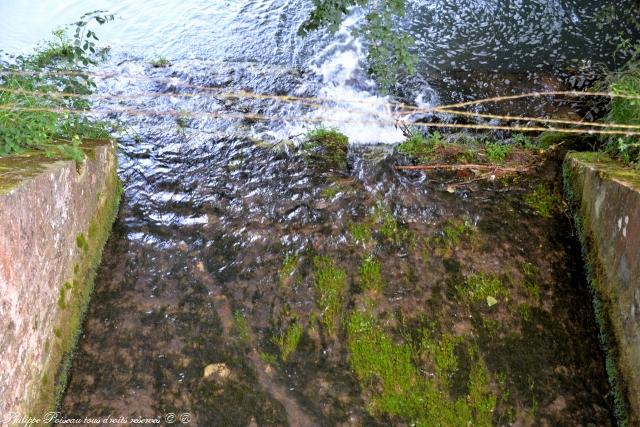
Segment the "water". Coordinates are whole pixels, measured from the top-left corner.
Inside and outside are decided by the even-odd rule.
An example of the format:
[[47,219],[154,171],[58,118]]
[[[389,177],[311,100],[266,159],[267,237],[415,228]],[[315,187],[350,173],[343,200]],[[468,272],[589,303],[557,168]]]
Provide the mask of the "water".
[[[548,219],[535,215],[522,198],[540,183],[558,188],[557,162],[551,160],[532,177],[510,183],[470,183],[451,193],[450,184],[470,177],[397,172],[393,167],[402,160],[387,145],[404,139],[393,123],[395,106],[390,97],[382,96],[363,70],[364,48],[350,31],[362,16],[356,9],[335,35],[316,34],[302,41],[294,34],[311,7],[307,2],[269,0],[216,3],[201,1],[104,2],[40,1],[37,8],[22,0],[0,3],[2,49],[14,53],[23,52],[53,29],[91,9],[108,8],[118,19],[100,30],[101,39],[111,45],[111,59],[99,69],[119,77],[99,79],[99,93],[117,95],[152,93],[157,97],[95,101],[96,109],[125,108],[214,114],[220,116],[131,116],[109,113],[130,129],[120,139],[120,174],[126,191],[112,237],[108,244],[60,410],[68,417],[94,415],[165,417],[167,413],[188,414],[193,425],[387,425],[398,420],[366,410],[376,384],[360,384],[352,369],[345,328],[334,337],[322,325],[314,272],[314,257],[328,255],[345,271],[349,287],[342,310],[345,324],[350,314],[374,302],[374,311],[396,343],[419,342],[416,331],[427,328],[437,337],[450,334],[465,338],[456,355],[461,363],[451,379],[451,398],[466,395],[470,348],[476,345],[489,373],[491,390],[510,393],[497,402],[494,423],[608,425],[613,423],[605,371],[577,248],[567,219],[561,215]],[[458,2],[412,1],[405,25],[416,37],[420,60],[419,75],[404,82],[399,99],[422,105],[570,85],[567,75],[601,62],[610,64],[619,22],[598,29],[598,16],[605,6],[589,1],[557,2]],[[306,131],[320,124],[337,127],[350,137],[349,169],[330,174],[309,165],[295,148]],[[459,289],[468,277],[480,272],[499,275],[509,292],[495,307],[463,302]],[[228,94],[240,91],[320,98],[322,106],[284,103],[277,100],[207,95],[185,85],[213,87]],[[382,261],[383,290],[376,294],[362,289],[358,267],[370,253]],[[286,361],[278,359],[277,337],[295,323],[305,331],[296,351]],[[445,241],[447,227],[466,220],[475,232],[452,243]],[[534,102],[518,104],[518,111],[545,114],[559,113],[557,109]],[[353,224],[369,226],[372,236],[366,244],[353,242]],[[203,378],[205,366],[223,363],[229,378]],[[396,221],[403,238],[385,237],[385,226]],[[173,63],[167,68],[154,68],[148,63],[162,54]],[[291,276],[280,273],[288,257],[298,259]],[[234,117],[242,112],[271,116],[269,121]],[[433,378],[433,365],[420,366],[425,378]],[[532,265],[532,278],[523,272]]]

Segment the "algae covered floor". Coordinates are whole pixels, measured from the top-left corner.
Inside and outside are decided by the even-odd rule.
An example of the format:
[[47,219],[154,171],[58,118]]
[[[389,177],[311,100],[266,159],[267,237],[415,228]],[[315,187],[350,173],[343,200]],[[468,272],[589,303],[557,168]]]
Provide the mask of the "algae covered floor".
[[[560,182],[552,165],[537,172],[542,178],[524,177],[451,187],[460,177],[396,171],[399,156],[381,148],[350,149],[348,169],[320,170],[295,150],[281,151],[240,140],[213,140],[197,145],[177,142],[162,150],[152,150],[153,141],[124,145],[121,164],[126,193],[113,235],[109,240],[60,411],[68,418],[93,416],[166,418],[170,414],[193,425],[550,425],[612,425],[606,376],[576,242],[552,183]],[[144,174],[131,172],[131,164],[145,164]]]

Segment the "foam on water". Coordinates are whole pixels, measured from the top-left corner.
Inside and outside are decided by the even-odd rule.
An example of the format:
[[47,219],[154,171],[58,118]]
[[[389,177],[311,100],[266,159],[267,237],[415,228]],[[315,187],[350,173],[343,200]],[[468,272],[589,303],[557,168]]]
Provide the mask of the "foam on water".
[[321,118],[326,126],[336,128],[348,136],[350,141],[357,144],[378,143],[396,143],[404,138],[402,132],[392,124],[396,119],[389,98],[378,94],[376,84],[368,77],[364,68],[366,58],[365,49],[361,41],[353,35],[353,29],[363,17],[362,12],[356,10],[344,21],[331,42],[312,59],[310,67],[321,80],[321,85],[316,97],[328,101],[327,107],[320,107],[309,113],[313,119]]

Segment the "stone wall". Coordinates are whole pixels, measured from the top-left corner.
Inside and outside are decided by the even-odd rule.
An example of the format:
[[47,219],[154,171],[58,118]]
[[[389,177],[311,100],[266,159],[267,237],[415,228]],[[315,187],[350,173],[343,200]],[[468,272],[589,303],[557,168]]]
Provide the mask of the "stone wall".
[[616,410],[619,416],[627,419],[629,425],[640,425],[640,172],[625,168],[605,156],[595,153],[569,153],[565,161],[565,186],[574,211],[574,219],[579,232],[590,282],[592,287],[596,312],[601,328],[601,341],[607,353],[607,371],[616,396]]
[[12,413],[22,416],[40,417],[54,406],[65,385],[66,373],[92,288],[94,274],[116,213],[120,195],[120,184],[116,174],[117,162],[115,146],[109,142],[85,144],[86,160],[81,166],[72,161],[60,161],[31,156],[13,156],[0,158],[0,350],[0,417]]

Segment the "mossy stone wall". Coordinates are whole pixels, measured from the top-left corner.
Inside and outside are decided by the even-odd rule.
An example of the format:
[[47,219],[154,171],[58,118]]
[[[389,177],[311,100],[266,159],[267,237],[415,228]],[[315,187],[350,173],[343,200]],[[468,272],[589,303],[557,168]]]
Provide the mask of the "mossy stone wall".
[[565,188],[572,205],[575,223],[579,232],[590,282],[594,295],[594,304],[601,329],[601,341],[607,352],[607,370],[614,390],[619,394],[615,397],[616,411],[624,424],[635,425],[640,423],[640,172],[626,168],[602,154],[594,153],[568,153],[564,166]]
[[47,411],[53,410],[66,382],[66,373],[92,289],[94,275],[116,214],[121,193],[121,186],[117,176],[116,148],[113,142],[85,143],[86,160],[81,166],[72,161],[46,159],[35,155],[0,157],[0,332],[0,346],[2,353],[0,360],[0,413],[5,417],[9,414],[42,418]]

